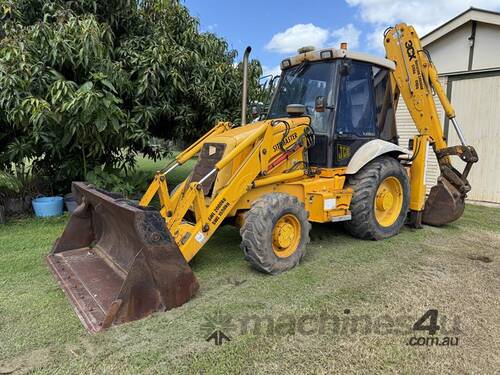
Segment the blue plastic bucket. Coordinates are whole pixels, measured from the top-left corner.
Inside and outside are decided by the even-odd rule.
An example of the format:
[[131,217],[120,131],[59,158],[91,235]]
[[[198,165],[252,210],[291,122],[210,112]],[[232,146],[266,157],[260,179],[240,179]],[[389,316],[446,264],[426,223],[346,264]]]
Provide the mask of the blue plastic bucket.
[[34,212],[37,217],[45,217],[58,216],[62,215],[63,209],[63,198],[58,196],[53,197],[43,197],[37,198],[32,200],[32,204]]

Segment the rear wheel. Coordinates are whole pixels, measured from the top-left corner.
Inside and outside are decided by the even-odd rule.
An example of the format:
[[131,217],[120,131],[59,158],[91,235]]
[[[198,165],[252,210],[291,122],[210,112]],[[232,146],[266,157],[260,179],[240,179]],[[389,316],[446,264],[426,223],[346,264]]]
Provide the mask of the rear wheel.
[[365,166],[358,173],[348,178],[348,186],[353,189],[353,196],[351,202],[351,210],[352,220],[345,224],[348,231],[357,238],[378,240],[398,234],[405,221],[409,205],[409,183],[407,174],[400,162],[390,156],[384,156],[376,159]]
[[305,249],[310,240],[309,233],[311,226],[307,218],[307,214],[302,203],[296,198],[284,193],[272,193],[264,196],[256,201],[245,215],[240,232],[242,238],[241,247],[244,252],[246,260],[256,269],[262,272],[273,274],[278,274],[294,267],[298,264],[305,254]]

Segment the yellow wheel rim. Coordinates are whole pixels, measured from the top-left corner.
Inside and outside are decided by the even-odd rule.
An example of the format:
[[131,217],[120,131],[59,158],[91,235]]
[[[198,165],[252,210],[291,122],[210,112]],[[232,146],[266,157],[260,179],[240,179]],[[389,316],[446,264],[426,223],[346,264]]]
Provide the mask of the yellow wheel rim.
[[274,253],[281,258],[286,258],[293,254],[296,250],[300,241],[301,235],[301,225],[298,219],[293,214],[286,214],[278,220],[273,229],[272,238],[272,245]]
[[400,181],[395,177],[391,176],[384,179],[378,188],[375,198],[375,217],[379,225],[386,227],[393,225],[397,220],[401,212],[403,201],[403,190]]

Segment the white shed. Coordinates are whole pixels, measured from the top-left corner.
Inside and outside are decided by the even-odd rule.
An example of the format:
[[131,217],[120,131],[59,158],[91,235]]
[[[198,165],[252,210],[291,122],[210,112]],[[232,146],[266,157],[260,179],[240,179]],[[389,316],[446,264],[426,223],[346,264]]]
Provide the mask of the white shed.
[[[443,86],[456,111],[458,121],[461,126],[467,142],[476,148],[480,161],[474,165],[469,176],[472,189],[468,196],[468,200],[500,203],[500,175],[498,168],[500,162],[500,13],[474,8],[470,8],[421,38],[423,47],[430,52],[431,57],[439,72]],[[401,100],[396,116],[401,145],[408,146],[408,140],[417,132],[407,109]],[[426,182],[428,189],[435,184],[439,171],[436,159],[431,149],[429,149]],[[444,115],[442,108],[438,105],[445,135],[448,139],[450,145],[459,144],[455,131]],[[462,167],[463,163],[455,157],[453,162],[456,167]]]

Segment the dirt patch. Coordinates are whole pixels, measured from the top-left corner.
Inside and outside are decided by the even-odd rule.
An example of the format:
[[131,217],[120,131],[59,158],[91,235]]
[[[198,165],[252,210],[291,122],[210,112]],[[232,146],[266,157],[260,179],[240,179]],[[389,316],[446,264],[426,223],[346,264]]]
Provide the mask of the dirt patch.
[[46,364],[50,362],[50,353],[49,349],[40,349],[23,355],[12,359],[6,360],[0,362],[0,374],[26,374],[31,372],[42,367]]
[[[436,309],[439,313],[438,320],[441,330],[432,335],[424,331],[415,331],[411,334],[416,337],[425,337],[426,345],[418,346],[405,345],[398,349],[406,356],[419,361],[418,369],[425,367],[439,371],[459,373],[495,373],[500,367],[500,320],[498,316],[500,309],[500,281],[498,277],[500,267],[497,262],[492,262],[493,256],[500,251],[500,235],[484,231],[474,231],[466,230],[448,239],[446,248],[433,246],[433,240],[426,243],[431,250],[416,264],[413,272],[409,273],[395,286],[391,285],[384,298],[388,308],[394,311],[405,311],[417,318],[430,309]],[[427,345],[429,341],[428,337],[441,339],[445,336],[452,336],[457,338],[459,344],[453,347]],[[468,242],[472,242],[477,253],[470,255],[470,248],[462,246]],[[405,366],[412,361],[405,360]],[[407,335],[402,341],[410,339]]]
[[468,259],[476,261],[480,261],[484,263],[490,263],[493,261],[490,257],[486,256],[478,255],[470,255],[469,254]]

